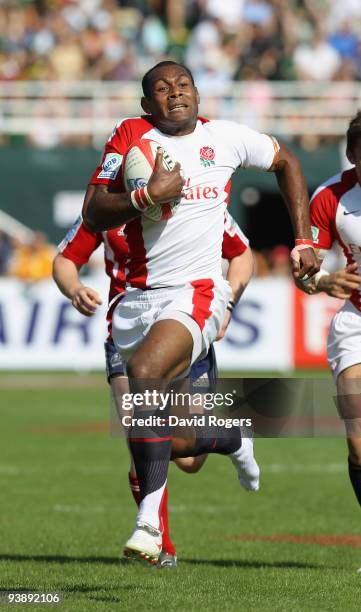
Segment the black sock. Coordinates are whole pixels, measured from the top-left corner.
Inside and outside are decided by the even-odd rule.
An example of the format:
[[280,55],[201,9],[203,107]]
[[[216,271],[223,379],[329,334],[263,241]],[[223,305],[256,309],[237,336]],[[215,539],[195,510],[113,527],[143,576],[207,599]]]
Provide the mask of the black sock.
[[242,438],[240,428],[236,426],[227,429],[223,427],[206,424],[205,426],[196,426],[195,429],[196,437],[194,445],[194,451],[191,456],[214,453],[218,454],[227,455],[236,451],[242,446]]
[[[139,484],[140,494],[140,499],[143,500],[145,496],[161,488],[164,484],[166,480],[171,453],[171,439],[169,427],[166,423],[160,426],[145,426],[136,424],[129,432],[129,444],[132,454]],[[151,417],[160,416],[167,424],[167,415],[156,412],[145,411],[137,414],[137,418],[145,419]]]
[[356,496],[360,506],[361,506],[361,466],[354,463],[348,458],[349,477]]

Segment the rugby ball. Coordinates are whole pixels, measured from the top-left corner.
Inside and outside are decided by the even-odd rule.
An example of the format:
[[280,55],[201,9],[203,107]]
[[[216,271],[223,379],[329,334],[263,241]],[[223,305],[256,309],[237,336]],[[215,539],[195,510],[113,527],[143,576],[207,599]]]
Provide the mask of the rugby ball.
[[[148,182],[154,168],[157,151],[161,145],[155,141],[148,139],[139,139],[134,141],[127,151],[123,160],[123,175],[124,185],[127,192],[144,187]],[[167,220],[174,215],[180,203],[181,198],[172,201],[147,207],[142,214],[150,220],[155,222]],[[170,172],[173,168],[175,163],[163,146],[163,165]]]

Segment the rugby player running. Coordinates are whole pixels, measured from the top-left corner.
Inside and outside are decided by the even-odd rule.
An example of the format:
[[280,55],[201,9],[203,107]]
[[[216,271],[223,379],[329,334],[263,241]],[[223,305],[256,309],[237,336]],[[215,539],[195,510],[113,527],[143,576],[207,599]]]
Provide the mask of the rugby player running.
[[[107,315],[108,335],[104,345],[107,379],[110,385],[119,417],[130,416],[122,408],[122,395],[130,391],[122,360],[115,347],[112,337],[112,313],[117,302],[125,290],[125,268],[128,250],[124,235],[124,227],[117,228],[101,233],[90,232],[79,217],[69,230],[59,246],[53,265],[53,277],[60,291],[70,300],[75,309],[85,316],[93,316],[101,302],[100,296],[93,288],[84,285],[79,275],[80,271],[100,245],[104,244],[104,256],[105,272],[110,280]],[[241,297],[253,273],[253,257],[248,241],[230,214],[226,210],[222,248],[222,257],[228,261],[227,279],[232,288],[235,302]],[[210,392],[217,378],[217,368],[215,352],[212,344],[205,358],[192,365],[190,376],[200,391]],[[166,488],[161,512],[162,528],[162,549],[157,564],[158,568],[174,568],[177,564],[176,550],[169,532],[168,509],[168,493]],[[185,449],[193,453],[195,440],[172,437],[172,455],[183,455],[175,460],[176,465],[182,470],[189,473],[197,473],[201,468],[208,455],[201,455],[184,457]],[[246,438],[242,441],[243,457],[243,470],[238,472],[240,482],[245,489],[257,491],[259,485],[259,469],[253,455],[252,439]],[[133,461],[131,461],[129,473],[129,486],[135,502],[139,505],[140,501],[139,485]],[[224,336],[231,318],[231,307],[226,312],[219,339]],[[90,191],[95,187],[89,186]]]
[[328,360],[337,388],[339,413],[345,424],[348,449],[348,470],[350,480],[360,507],[361,505],[361,110],[350,122],[346,135],[347,147],[347,157],[354,167],[330,178],[318,187],[311,199],[310,212],[315,249],[321,262],[335,241],[340,245],[347,260],[346,268],[330,274],[323,268],[310,280],[296,283],[302,290],[310,294],[324,292],[333,297],[345,300],[343,305],[333,318],[329,331],[327,344]]
[[[113,337],[118,350],[125,360],[132,393],[141,393],[147,390],[165,391],[171,382],[187,375],[192,364],[204,356],[219,332],[232,293],[221,272],[221,249],[224,213],[228,199],[230,179],[237,167],[252,167],[275,172],[281,192],[288,206],[296,238],[296,248],[299,258],[292,268],[295,277],[311,276],[320,269],[312,245],[309,217],[308,196],[302,171],[297,158],[274,138],[229,121],[211,121],[198,117],[199,96],[190,71],[185,67],[173,62],[162,62],[146,73],[142,81],[144,95],[141,104],[146,116],[122,121],[115,129],[105,148],[103,163],[95,172],[90,182],[97,187],[84,208],[84,222],[91,231],[101,231],[124,224],[129,251],[126,293],[113,313]],[[131,433],[129,442],[139,482],[141,498],[135,531],[126,543],[124,551],[126,555],[156,563],[161,549],[160,513],[171,452],[171,433],[166,426],[154,433],[138,424]],[[170,219],[156,223],[149,222],[137,208],[140,193],[125,194],[120,182],[122,157],[134,140],[144,137],[157,141],[159,145],[154,171],[147,185],[149,203],[159,204],[181,197],[180,206]],[[235,462],[242,443],[232,431],[228,439],[221,436],[202,452],[216,452],[231,455]],[[165,170],[162,163],[163,147],[177,162],[171,173]],[[150,410],[143,405],[135,413],[146,417]]]

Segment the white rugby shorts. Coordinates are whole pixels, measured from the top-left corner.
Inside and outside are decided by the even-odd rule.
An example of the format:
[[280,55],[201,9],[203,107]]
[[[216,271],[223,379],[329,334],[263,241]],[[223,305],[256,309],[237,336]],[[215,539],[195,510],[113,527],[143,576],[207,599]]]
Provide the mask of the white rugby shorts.
[[329,331],[327,345],[328,360],[335,382],[339,374],[345,369],[361,362],[361,312],[356,309],[350,301],[346,301],[342,308],[337,312],[332,321]]
[[231,296],[231,290],[227,281],[222,278],[215,281],[208,279],[203,279],[186,284],[182,286],[148,290],[134,289],[129,290],[121,299],[113,313],[112,333],[114,342],[119,352],[125,361],[129,359],[136,350],[154,323],[166,319],[176,320],[183,324],[189,331],[193,338],[192,364],[206,355],[211,344],[215,339],[222,326],[228,302]]

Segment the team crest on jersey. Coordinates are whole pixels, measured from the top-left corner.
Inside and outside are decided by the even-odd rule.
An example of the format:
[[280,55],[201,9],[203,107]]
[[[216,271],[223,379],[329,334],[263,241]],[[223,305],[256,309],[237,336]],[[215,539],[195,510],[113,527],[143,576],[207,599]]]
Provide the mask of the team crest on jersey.
[[209,167],[215,165],[215,160],[214,162],[215,154],[214,149],[208,146],[205,146],[200,149],[200,161],[204,168],[205,167]]
[[105,157],[102,165],[102,169],[97,178],[115,179],[118,173],[122,160],[122,155],[115,153],[108,153]]
[[319,228],[315,227],[316,226],[311,226],[312,238],[314,244],[317,244],[318,242],[319,232]]

